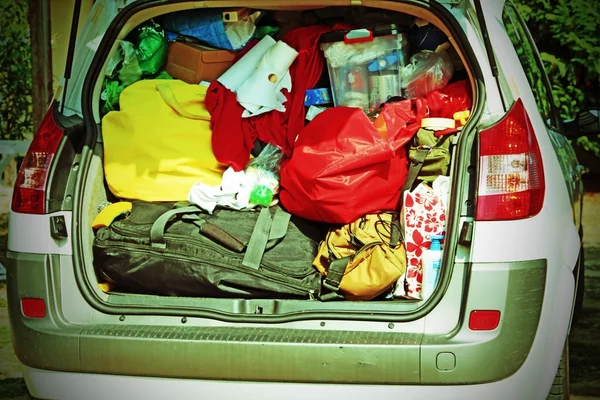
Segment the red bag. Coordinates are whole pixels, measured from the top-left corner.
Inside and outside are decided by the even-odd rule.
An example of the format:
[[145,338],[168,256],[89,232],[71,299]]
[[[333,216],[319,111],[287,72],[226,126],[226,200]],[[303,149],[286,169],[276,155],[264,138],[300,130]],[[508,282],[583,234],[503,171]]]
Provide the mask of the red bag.
[[406,128],[406,124],[414,121],[414,113],[402,105],[388,104],[382,110],[387,128],[384,135],[380,134],[362,109],[336,106],[321,113],[299,133],[291,158],[282,166],[280,184],[280,202],[291,213],[310,220],[344,224],[352,222],[364,215],[386,210],[395,210],[400,196],[400,189],[406,177],[408,165],[407,152],[404,146],[418,129],[418,123]]
[[461,80],[450,84],[443,88],[442,89],[430,92],[426,97],[427,103],[432,117],[453,118],[454,113],[459,111],[470,110],[472,105],[470,83],[466,80]]

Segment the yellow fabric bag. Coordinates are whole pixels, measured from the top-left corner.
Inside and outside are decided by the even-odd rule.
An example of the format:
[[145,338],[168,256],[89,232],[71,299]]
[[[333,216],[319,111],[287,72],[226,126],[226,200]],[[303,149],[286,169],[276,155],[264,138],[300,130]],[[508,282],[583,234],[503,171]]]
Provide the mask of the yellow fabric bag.
[[207,88],[205,86],[189,84],[178,80],[143,80],[135,83],[125,89],[120,96],[120,110],[107,113],[102,120],[102,130],[104,146],[104,165],[106,181],[111,192],[120,198],[150,201],[176,201],[187,200],[190,189],[194,184],[200,182],[213,186],[219,185],[226,166],[217,161],[212,151],[210,121],[210,115],[203,104]]
[[406,251],[402,241],[392,248],[390,244],[391,229],[395,212],[371,214],[362,217],[354,222],[338,228],[332,228],[320,245],[318,254],[313,264],[320,272],[326,276],[323,282],[324,287],[334,293],[341,292],[348,300],[370,300],[390,289],[406,270]]

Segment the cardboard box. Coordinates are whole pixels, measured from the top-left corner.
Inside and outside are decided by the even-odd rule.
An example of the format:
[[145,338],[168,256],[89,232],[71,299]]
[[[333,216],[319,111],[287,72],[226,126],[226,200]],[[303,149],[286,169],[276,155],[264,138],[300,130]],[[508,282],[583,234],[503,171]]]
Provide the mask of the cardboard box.
[[178,42],[174,42],[169,45],[169,52],[166,67],[166,71],[175,78],[191,84],[197,84],[202,81],[206,81],[211,82],[216,80],[235,63],[236,53],[231,51],[214,49],[197,44]]

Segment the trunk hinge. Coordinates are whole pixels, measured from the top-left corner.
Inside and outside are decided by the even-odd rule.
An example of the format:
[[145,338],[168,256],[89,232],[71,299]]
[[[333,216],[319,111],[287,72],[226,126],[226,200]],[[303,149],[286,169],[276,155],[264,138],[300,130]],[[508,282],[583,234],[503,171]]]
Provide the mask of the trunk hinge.
[[61,114],[63,114],[66,101],[68,82],[70,78],[72,67],[75,47],[81,8],[82,0],[76,0],[75,2],[69,40],[69,44],[64,75],[64,81],[62,93],[61,110]]
[[474,4],[476,12],[477,18],[479,22],[483,40],[490,67],[492,74],[495,79],[499,94],[502,100],[503,104],[505,110],[507,110],[507,106],[503,95],[502,86],[500,82],[498,66],[492,46],[483,11],[481,3],[481,0],[474,0]]

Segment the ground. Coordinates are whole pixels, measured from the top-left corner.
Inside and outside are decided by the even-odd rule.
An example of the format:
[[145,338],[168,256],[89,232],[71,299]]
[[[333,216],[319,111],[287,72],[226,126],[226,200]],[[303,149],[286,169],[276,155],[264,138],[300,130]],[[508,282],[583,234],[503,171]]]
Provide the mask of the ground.
[[600,332],[600,192],[593,193],[587,192],[584,199],[584,246],[586,270],[585,279],[585,285],[586,291],[584,301],[583,311],[579,320],[572,328],[570,339],[571,392],[585,395],[600,395],[600,340],[598,336]]
[[[572,400],[600,400],[600,327],[600,191],[593,187],[594,192],[587,192],[584,199],[584,219],[585,223],[584,246],[586,265],[586,294],[582,313],[580,319],[572,329],[570,340],[570,364]],[[28,394],[22,378],[17,359],[12,349],[8,316],[6,305],[6,287],[0,282],[0,400],[33,400]],[[7,214],[0,214],[0,262],[4,263],[5,257],[7,226]],[[2,209],[3,196],[0,192],[0,209]]]

